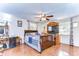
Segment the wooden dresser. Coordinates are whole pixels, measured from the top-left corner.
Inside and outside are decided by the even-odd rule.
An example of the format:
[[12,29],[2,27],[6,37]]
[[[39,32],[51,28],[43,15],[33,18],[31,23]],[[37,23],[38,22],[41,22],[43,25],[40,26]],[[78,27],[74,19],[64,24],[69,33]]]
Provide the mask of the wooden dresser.
[[53,35],[43,35],[39,36],[41,37],[40,41],[41,39],[41,50],[43,50],[52,46],[53,45],[55,45],[55,43]]

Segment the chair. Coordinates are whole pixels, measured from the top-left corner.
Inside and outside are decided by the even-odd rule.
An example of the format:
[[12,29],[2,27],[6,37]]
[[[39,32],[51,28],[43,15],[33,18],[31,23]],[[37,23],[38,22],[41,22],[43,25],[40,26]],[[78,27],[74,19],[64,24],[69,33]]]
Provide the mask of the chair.
[[0,56],[4,55],[3,54],[3,49],[4,51],[3,44],[0,43]]
[[3,55],[5,48],[4,44],[4,40],[0,40],[0,56],[4,56]]

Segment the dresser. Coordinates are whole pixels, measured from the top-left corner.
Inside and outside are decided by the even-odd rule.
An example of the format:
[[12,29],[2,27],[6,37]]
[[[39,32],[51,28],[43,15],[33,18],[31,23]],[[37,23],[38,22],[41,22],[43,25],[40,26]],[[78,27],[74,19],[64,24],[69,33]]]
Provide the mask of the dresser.
[[41,35],[40,38],[41,42],[40,46],[41,44],[41,50],[47,49],[48,48],[54,45],[55,45],[55,41],[53,35]]

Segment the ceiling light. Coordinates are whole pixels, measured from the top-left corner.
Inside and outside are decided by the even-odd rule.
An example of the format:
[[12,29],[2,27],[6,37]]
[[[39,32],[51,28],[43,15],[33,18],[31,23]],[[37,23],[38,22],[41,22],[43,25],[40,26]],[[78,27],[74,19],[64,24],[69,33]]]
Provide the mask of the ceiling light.
[[46,18],[42,18],[41,20],[44,21],[42,20],[46,20]]

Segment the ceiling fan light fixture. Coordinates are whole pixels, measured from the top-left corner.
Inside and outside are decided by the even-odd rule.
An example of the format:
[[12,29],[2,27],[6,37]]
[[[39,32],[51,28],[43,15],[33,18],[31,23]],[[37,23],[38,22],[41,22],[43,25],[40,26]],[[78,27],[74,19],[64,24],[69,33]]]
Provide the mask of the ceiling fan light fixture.
[[43,21],[47,19],[45,18],[40,19]]

